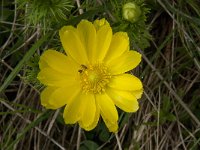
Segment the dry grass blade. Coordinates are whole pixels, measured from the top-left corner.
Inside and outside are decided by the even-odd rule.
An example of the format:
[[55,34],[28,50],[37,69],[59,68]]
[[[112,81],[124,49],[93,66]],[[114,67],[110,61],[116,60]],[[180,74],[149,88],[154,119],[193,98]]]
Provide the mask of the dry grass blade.
[[[41,130],[40,128],[36,127],[33,128],[35,129],[40,133],[43,135],[52,142],[60,148],[60,149],[65,150],[67,150],[65,148],[58,143],[46,133]],[[2,99],[0,99],[0,102],[4,105],[9,109],[12,111],[17,111],[13,108]],[[21,118],[27,123],[29,124],[33,122],[29,120],[28,120],[25,118],[19,113],[15,113],[16,115],[17,116]]]
[[199,128],[200,126],[200,122],[199,120],[187,106],[177,94],[171,87],[168,82],[165,81],[163,76],[161,75],[159,71],[157,71],[157,70],[149,60],[143,52],[143,51],[138,48],[137,48],[138,50],[142,55],[144,59],[155,73],[156,73],[159,78],[165,85],[170,91],[172,94],[176,99],[179,103],[191,117],[196,123],[198,126]]

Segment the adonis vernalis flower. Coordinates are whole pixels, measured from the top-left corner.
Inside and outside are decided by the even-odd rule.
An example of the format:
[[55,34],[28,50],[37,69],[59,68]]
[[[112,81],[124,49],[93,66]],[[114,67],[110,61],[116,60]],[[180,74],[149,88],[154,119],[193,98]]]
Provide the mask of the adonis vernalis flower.
[[72,26],[63,26],[59,32],[62,45],[67,55],[64,54],[51,49],[44,52],[41,57],[39,63],[40,71],[37,78],[47,87],[41,92],[41,102],[43,106],[49,109],[57,109],[65,105],[63,116],[66,124],[74,124],[78,122],[80,126],[86,130],[92,130],[97,124],[101,115],[107,127],[112,132],[116,132],[118,129],[118,114],[116,106],[125,111],[126,112],[135,112],[139,108],[137,99],[141,97],[143,90],[141,81],[136,77],[127,73],[125,73],[136,67],[141,62],[141,55],[137,52],[129,49],[129,39],[127,33],[123,32],[112,33],[112,30],[109,24],[105,19],[97,20],[93,23],[86,20],[83,20],[78,24],[76,28]]

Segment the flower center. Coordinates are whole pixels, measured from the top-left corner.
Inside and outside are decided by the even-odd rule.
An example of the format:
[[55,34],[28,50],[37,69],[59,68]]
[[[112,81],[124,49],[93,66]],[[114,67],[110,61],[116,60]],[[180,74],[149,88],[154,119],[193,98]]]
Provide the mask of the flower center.
[[92,93],[96,94],[100,93],[99,94],[105,91],[105,86],[108,84],[111,77],[110,73],[108,71],[107,67],[104,65],[100,63],[96,63],[98,64],[90,65],[86,65],[88,66],[82,65],[79,71],[80,74],[81,84],[83,92],[88,93]]

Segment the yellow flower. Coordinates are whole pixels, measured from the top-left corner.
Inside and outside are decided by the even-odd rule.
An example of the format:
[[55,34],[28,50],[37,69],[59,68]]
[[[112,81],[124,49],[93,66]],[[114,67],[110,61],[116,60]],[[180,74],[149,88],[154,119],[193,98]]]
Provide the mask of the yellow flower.
[[129,49],[129,39],[127,33],[123,32],[112,33],[112,30],[109,24],[105,19],[97,20],[93,23],[86,20],[82,20],[75,29],[73,26],[64,26],[59,32],[61,42],[67,55],[61,53],[51,49],[44,52],[41,57],[39,63],[40,71],[38,75],[38,78],[43,84],[47,86],[41,93],[41,102],[43,106],[49,109],[57,109],[65,105],[63,116],[66,124],[74,124],[78,122],[80,126],[86,130],[92,130],[98,123],[100,116],[102,117],[110,132],[116,132],[118,129],[118,114],[116,106],[125,111],[126,112],[135,112],[139,108],[137,100],[141,97],[143,90],[141,81],[136,77],[125,72],[132,70],[141,62],[141,55],[135,51]]

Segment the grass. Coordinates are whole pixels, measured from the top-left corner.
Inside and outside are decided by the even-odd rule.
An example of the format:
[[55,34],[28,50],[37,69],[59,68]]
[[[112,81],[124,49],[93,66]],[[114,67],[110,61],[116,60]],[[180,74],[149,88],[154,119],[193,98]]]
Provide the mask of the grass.
[[[145,35],[140,35],[145,38],[145,47],[141,47],[143,42],[134,39],[136,34],[132,33],[132,29],[127,30],[130,36],[132,47],[141,53],[143,57],[142,63],[133,73],[142,79],[144,86],[144,93],[140,103],[140,108],[137,113],[129,114],[120,111],[120,117],[119,121],[120,129],[117,135],[109,133],[102,121],[98,125],[93,131],[87,132],[79,129],[78,125],[65,125],[62,116],[62,108],[56,111],[50,110],[45,110],[40,103],[39,97],[42,87],[35,77],[37,74],[37,64],[31,63],[34,60],[47,48],[54,48],[61,51],[58,35],[58,31],[60,27],[66,24],[76,25],[82,19],[86,19],[93,20],[97,17],[106,17],[115,30],[126,30],[127,23],[120,19],[120,1],[105,1],[99,0],[94,2],[89,0],[82,1],[80,5],[81,11],[78,9],[77,2],[66,3],[64,11],[67,19],[54,20],[51,17],[46,25],[44,20],[33,20],[40,21],[33,24],[27,16],[30,12],[31,7],[22,7],[24,3],[27,4],[28,0],[12,1],[2,0],[0,14],[0,105],[0,149],[5,150],[50,150],[59,149],[66,150],[70,149],[91,150],[121,149],[138,150],[186,149],[197,150],[200,148],[200,80],[200,8],[200,2],[196,0],[183,1],[151,0],[145,1],[145,7],[150,8],[147,18],[145,30],[148,28],[153,38]],[[59,12],[53,12],[54,15]],[[131,25],[132,28],[136,26]]]

